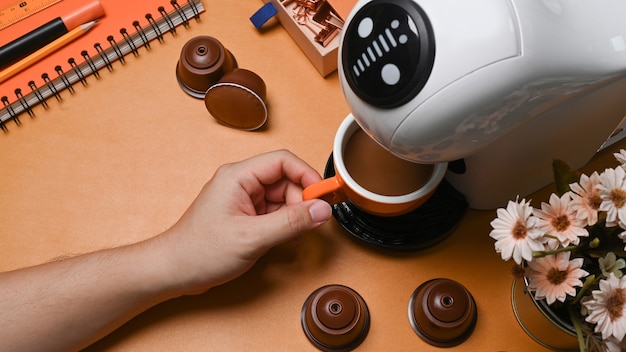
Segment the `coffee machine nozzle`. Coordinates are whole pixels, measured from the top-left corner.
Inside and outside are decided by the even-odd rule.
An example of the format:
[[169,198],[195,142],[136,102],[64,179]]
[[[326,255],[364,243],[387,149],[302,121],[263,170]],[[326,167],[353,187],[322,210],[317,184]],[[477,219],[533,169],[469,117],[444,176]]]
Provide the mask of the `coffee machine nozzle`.
[[577,168],[583,166],[605,143],[626,117],[626,23],[623,19],[626,3],[620,0],[570,0],[566,1],[484,0],[463,1],[437,0],[360,0],[355,6],[345,24],[339,47],[339,77],[346,100],[356,120],[369,136],[395,155],[417,163],[450,162],[464,167],[448,171],[445,179],[466,197],[472,208],[489,209],[505,205],[508,199],[527,195],[552,181],[551,161],[557,157]]

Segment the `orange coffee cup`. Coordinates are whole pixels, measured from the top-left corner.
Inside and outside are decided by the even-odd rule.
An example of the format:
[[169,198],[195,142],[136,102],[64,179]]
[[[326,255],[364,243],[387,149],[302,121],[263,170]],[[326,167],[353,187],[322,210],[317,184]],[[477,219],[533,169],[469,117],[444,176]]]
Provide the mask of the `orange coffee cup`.
[[332,204],[349,201],[367,213],[382,216],[395,216],[404,214],[416,209],[429,199],[445,175],[447,168],[447,163],[428,164],[419,164],[402,159],[386,150],[364,132],[350,113],[344,120],[338,129],[334,139],[333,152],[333,162],[336,174],[306,188],[303,192],[303,199],[322,199]]

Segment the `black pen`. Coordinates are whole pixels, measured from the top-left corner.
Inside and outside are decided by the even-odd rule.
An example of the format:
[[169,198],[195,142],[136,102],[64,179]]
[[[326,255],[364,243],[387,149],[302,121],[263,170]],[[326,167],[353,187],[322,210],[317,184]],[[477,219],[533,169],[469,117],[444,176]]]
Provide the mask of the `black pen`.
[[104,16],[104,10],[98,0],[91,2],[69,14],[54,19],[26,34],[8,43],[0,48],[0,69],[3,69],[29,55],[64,35],[75,28],[83,24]]

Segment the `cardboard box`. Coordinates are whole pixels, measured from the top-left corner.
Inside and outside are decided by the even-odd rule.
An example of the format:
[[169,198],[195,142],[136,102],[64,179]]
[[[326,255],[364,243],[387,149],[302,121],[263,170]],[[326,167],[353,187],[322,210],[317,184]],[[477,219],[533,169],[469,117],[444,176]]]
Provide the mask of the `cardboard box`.
[[352,9],[353,9],[357,2],[357,0],[327,0],[344,21],[346,20]]
[[[277,18],[281,24],[299,46],[303,52],[321,75],[325,77],[337,69],[338,59],[338,47],[343,23],[357,0],[311,0],[307,1],[287,0],[269,0],[277,11]],[[301,4],[307,2],[307,7]]]

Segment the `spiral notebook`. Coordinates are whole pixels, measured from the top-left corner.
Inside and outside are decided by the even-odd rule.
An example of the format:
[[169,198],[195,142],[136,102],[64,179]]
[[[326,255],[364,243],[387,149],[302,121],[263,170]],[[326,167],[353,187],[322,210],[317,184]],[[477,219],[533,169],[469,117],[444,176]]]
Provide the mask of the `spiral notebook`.
[[[142,55],[141,48],[149,49],[152,41],[162,42],[172,35],[180,25],[189,26],[194,19],[198,20],[204,8],[201,0],[190,0],[186,2],[171,0],[161,6],[162,0],[141,1],[135,2],[124,0],[100,0],[105,10],[105,16],[91,32],[78,40],[25,71],[5,82],[0,87],[0,130],[8,131],[7,122],[12,121],[19,124],[21,114],[33,115],[33,106],[41,104],[44,108],[48,108],[48,102],[50,98],[62,99],[63,91],[75,92],[73,85],[78,83],[87,84],[88,80],[99,79],[101,70],[113,70],[115,61],[125,62],[126,55]],[[60,2],[58,11],[62,10],[61,4],[70,7],[72,0]],[[39,13],[28,20],[36,21],[43,13]],[[18,23],[13,30],[17,30],[28,23]],[[2,30],[3,41],[8,31]],[[53,6],[47,16],[51,16]]]

